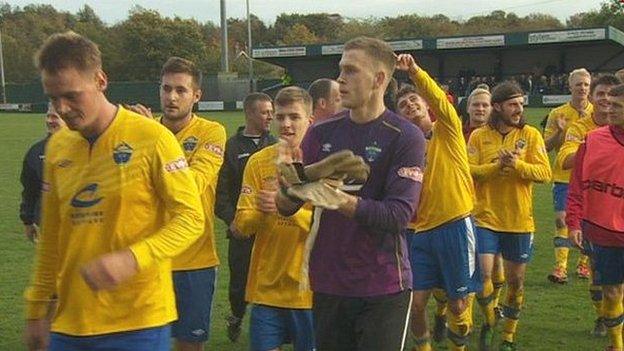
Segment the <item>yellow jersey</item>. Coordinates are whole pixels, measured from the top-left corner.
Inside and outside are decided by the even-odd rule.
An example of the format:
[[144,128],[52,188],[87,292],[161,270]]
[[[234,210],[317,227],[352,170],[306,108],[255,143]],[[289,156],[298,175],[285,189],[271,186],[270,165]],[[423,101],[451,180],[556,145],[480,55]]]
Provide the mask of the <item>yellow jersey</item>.
[[[593,115],[589,117],[581,119],[571,125],[566,133],[565,140],[558,153],[555,163],[561,165],[562,165],[567,157],[576,153],[581,144],[583,144],[588,133],[600,127],[594,122]],[[569,168],[568,172],[571,172]]]
[[420,201],[416,214],[416,220],[409,224],[408,228],[413,229],[417,232],[426,231],[439,226],[452,220],[468,216],[473,208],[473,185],[463,132],[461,119],[441,88],[437,84],[425,71],[421,69],[411,77],[419,93],[427,102],[437,118],[432,130],[432,136],[427,145],[426,161]]
[[[567,103],[554,109],[549,113],[546,126],[544,133],[544,139],[550,138],[556,131],[556,119],[563,115],[566,124],[563,132],[564,136],[573,123],[582,118],[591,116],[593,113],[593,105],[588,102],[585,108],[583,111],[579,111],[572,107],[571,103]],[[556,155],[552,166],[553,178],[553,182],[564,183],[568,183],[571,175],[570,170],[563,170],[561,162],[558,162],[559,158]],[[560,147],[554,151],[559,152]]]
[[172,261],[173,271],[198,269],[212,267],[219,264],[215,243],[214,224],[214,210],[216,186],[219,171],[222,164],[226,139],[226,133],[224,127],[219,123],[207,120],[194,115],[189,124],[175,135],[183,150],[190,169],[194,177],[200,193],[204,212],[206,220],[204,234],[190,247]]
[[[471,172],[475,181],[475,196],[476,200],[474,214],[476,225],[498,232],[525,233],[535,231],[532,200],[532,190],[533,182],[545,182],[550,181],[552,174],[543,139],[539,131],[534,127],[526,125],[522,128],[515,128],[505,136],[490,126],[485,126],[474,131],[469,140],[468,150]],[[500,169],[498,152],[503,149],[520,153],[514,169],[508,168]]]
[[[44,171],[42,229],[32,283],[25,293],[27,319],[41,319],[45,317],[50,301],[54,295],[58,295],[58,308],[51,327],[51,331],[76,336],[89,336],[141,329],[165,325],[177,318],[172,280],[170,260],[189,246],[203,234],[204,216],[198,191],[181,149],[172,133],[157,122],[119,107],[115,118],[105,131],[92,143],[76,132],[64,129],[53,135],[47,145]],[[80,275],[81,267],[102,255],[129,248],[138,262],[138,273],[112,290],[92,291]],[[167,212],[170,219],[164,220]]]
[[284,308],[307,309],[312,308],[312,292],[308,289],[300,289],[301,282],[308,279],[302,275],[305,242],[310,231],[312,216],[312,209],[306,205],[292,216],[284,217],[278,214],[267,214],[256,209],[256,196],[259,190],[275,188],[277,183],[277,144],[265,148],[251,156],[244,170],[242,185],[234,222],[237,229],[247,236],[256,235],[251,256],[246,292],[246,300],[252,303]]

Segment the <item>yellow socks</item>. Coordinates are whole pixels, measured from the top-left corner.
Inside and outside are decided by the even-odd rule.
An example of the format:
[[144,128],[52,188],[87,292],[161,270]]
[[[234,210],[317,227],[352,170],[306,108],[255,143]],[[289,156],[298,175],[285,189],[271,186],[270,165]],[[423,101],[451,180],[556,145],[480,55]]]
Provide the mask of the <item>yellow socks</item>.
[[448,327],[448,336],[449,340],[450,350],[455,351],[461,351],[466,350],[466,345],[467,341],[470,330],[471,320],[470,321],[471,314],[468,307],[461,314],[457,315],[453,314],[449,308],[447,313]]
[[495,325],[496,320],[494,310],[494,289],[493,284],[491,279],[486,279],[483,283],[483,289],[478,298],[477,299],[485,319],[485,323],[491,327]]
[[517,330],[517,326],[520,314],[524,299],[524,292],[523,288],[519,289],[509,286],[508,288],[506,305],[503,306],[505,318],[505,321],[503,329],[503,340],[510,342],[514,342],[514,338]]
[[622,338],[622,325],[624,317],[623,315],[624,309],[621,300],[611,301],[608,299],[603,299],[603,312],[605,325],[607,326],[607,333],[612,347],[616,350],[620,350],[624,349],[624,344]]

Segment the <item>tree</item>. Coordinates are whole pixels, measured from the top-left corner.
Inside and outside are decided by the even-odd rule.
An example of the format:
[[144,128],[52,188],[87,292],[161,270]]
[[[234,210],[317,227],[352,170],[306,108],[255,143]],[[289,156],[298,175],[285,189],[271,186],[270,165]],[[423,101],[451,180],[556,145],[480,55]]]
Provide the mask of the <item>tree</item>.
[[285,45],[302,45],[319,43],[319,38],[313,33],[303,24],[297,23],[292,26],[284,35],[282,42]]
[[588,12],[576,14],[570,17],[567,22],[568,27],[573,28],[599,27],[606,26],[612,26],[621,30],[624,31],[624,4],[618,0],[609,0],[602,3],[600,10],[595,10]]

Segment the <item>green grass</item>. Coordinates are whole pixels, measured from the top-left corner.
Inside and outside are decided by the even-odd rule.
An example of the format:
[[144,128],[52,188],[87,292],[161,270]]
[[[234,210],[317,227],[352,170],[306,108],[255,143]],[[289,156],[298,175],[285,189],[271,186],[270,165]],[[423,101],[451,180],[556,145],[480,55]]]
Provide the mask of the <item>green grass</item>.
[[[518,342],[521,350],[550,351],[554,350],[579,351],[602,349],[607,343],[606,339],[596,339],[589,336],[595,318],[589,297],[587,281],[577,280],[572,275],[568,286],[555,286],[545,279],[553,265],[552,235],[554,228],[550,183],[535,186],[535,199],[534,204],[537,229],[535,237],[535,256],[528,269],[526,289],[526,303],[520,320]],[[29,146],[44,135],[42,115],[28,114],[0,114],[0,159],[4,165],[0,169],[0,247],[0,323],[0,351],[23,350],[21,335],[23,324],[23,305],[22,293],[29,279],[34,250],[32,245],[24,239],[18,213],[20,191],[19,176],[23,156]],[[231,344],[226,338],[224,317],[230,312],[227,297],[228,270],[227,265],[227,244],[224,233],[224,225],[216,220],[217,245],[222,264],[218,274],[217,293],[214,302],[210,341],[205,349],[223,351],[248,349],[247,326],[237,344]],[[209,113],[210,118],[219,121],[226,127],[228,135],[232,135],[243,120],[241,112]],[[536,125],[546,113],[547,109],[529,109],[527,113],[532,124]],[[571,252],[570,267],[571,272],[579,254]],[[481,324],[480,311],[475,308],[475,327]],[[471,343],[476,350],[476,334]],[[439,345],[438,350],[446,346]]]

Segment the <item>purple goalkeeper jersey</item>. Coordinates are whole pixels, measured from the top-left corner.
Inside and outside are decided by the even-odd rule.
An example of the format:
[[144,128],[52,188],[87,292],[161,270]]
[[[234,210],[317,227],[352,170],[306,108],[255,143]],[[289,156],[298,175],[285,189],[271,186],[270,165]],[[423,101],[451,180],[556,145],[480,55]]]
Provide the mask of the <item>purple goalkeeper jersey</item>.
[[318,223],[318,234],[310,258],[310,279],[313,292],[352,297],[368,297],[390,294],[411,288],[412,277],[404,231],[418,205],[422,181],[425,147],[425,139],[419,129],[393,112],[386,110],[379,118],[365,124],[356,124],[351,119],[348,111],[335,117],[311,126],[302,143],[304,163],[309,164],[316,162],[335,152],[347,149],[364,158],[371,170],[368,180],[362,185],[346,184],[344,190],[360,197],[354,219],[349,219],[337,211],[315,209],[313,231]]

